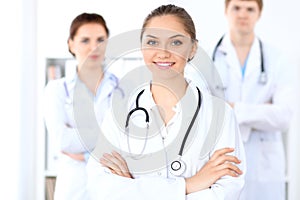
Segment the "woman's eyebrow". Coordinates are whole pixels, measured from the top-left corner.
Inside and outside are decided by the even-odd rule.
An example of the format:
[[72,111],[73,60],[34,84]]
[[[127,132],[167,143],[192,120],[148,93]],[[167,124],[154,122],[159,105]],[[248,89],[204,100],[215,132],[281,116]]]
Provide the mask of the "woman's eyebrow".
[[[175,35],[172,36],[168,38],[172,38],[171,39],[173,38],[180,37],[186,37],[186,36],[179,34]],[[144,37],[148,37],[157,39],[158,37],[151,35],[147,35]]]
[[147,35],[144,37],[148,37],[157,39],[157,37],[152,35]]
[[172,36],[169,38],[182,37],[186,37],[186,36],[179,34]]

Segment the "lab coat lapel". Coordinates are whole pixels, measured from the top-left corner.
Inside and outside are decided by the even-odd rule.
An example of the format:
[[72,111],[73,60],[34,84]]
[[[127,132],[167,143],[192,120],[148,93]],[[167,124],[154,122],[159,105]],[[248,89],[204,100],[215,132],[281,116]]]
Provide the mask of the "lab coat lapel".
[[253,74],[259,74],[261,70],[261,57],[260,53],[259,40],[256,38],[253,43],[249,53],[248,61],[246,70],[245,74],[245,78],[249,77],[249,76],[253,77]]
[[66,81],[68,91],[71,99],[73,99],[74,90],[76,82],[78,78],[77,71],[77,67],[73,67],[75,68],[73,70],[69,70],[69,74],[68,72],[65,76],[65,83]]
[[241,80],[242,76],[241,75],[241,69],[239,61],[235,50],[233,45],[230,40],[229,35],[227,35],[224,37],[224,41],[223,41],[220,49],[223,50],[226,55],[226,59],[225,57],[226,62],[230,69],[233,73],[236,78],[234,79],[238,78],[238,80]]

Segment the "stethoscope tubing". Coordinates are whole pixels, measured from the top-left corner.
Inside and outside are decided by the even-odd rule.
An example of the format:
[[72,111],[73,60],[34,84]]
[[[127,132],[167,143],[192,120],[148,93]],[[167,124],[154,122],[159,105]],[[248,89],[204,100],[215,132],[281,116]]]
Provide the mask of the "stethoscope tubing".
[[127,116],[125,125],[125,129],[127,129],[129,125],[129,121],[132,114],[136,111],[141,110],[145,113],[145,117],[146,117],[145,119],[146,123],[149,123],[149,115],[148,111],[144,108],[139,106],[139,100],[140,96],[144,93],[145,90],[143,90],[137,95],[136,102],[136,107],[131,110],[130,111]]
[[[183,140],[178,154],[180,157],[182,156],[185,145],[186,142],[190,132],[198,115],[199,111],[201,107],[202,102],[202,98],[200,90],[197,86],[196,88],[198,93],[198,102],[197,107],[192,119],[186,132]],[[129,123],[131,115],[136,111],[140,110],[144,112],[145,114],[145,120],[148,125],[149,123],[149,115],[148,111],[144,108],[139,106],[139,101],[140,97],[144,92],[146,90],[142,90],[137,96],[136,101],[136,107],[129,111],[126,118],[125,129],[128,135],[129,133]],[[148,129],[148,126],[147,127]]]
[[191,129],[192,128],[195,121],[198,115],[202,102],[201,92],[200,91],[198,87],[196,87],[198,94],[198,101],[197,108],[190,123],[183,140],[182,143],[180,150],[178,154],[180,156],[182,156],[184,148],[186,142]]
[[[259,79],[259,83],[266,84],[267,80],[267,75],[265,69],[264,58],[263,45],[261,40],[259,39],[258,38],[260,51],[261,65],[261,70]],[[216,55],[218,47],[220,46],[224,38],[224,34],[219,40],[216,45],[213,51],[212,57],[212,61],[214,62],[216,58]]]

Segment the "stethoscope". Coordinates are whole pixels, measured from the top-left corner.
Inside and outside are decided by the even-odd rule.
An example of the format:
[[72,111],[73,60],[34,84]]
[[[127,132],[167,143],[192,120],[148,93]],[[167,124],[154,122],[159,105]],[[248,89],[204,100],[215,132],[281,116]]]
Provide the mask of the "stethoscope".
[[[189,125],[184,137],[178,154],[179,158],[178,159],[173,161],[170,166],[170,172],[175,176],[180,176],[184,173],[186,169],[186,165],[184,161],[182,160],[181,159],[185,145],[186,142],[190,132],[196,119],[200,109],[202,100],[201,93],[198,87],[196,87],[196,88],[198,92],[198,103],[197,108]],[[139,99],[145,90],[143,90],[137,95],[136,102],[136,107],[131,110],[130,111],[127,116],[125,126],[125,131],[128,137],[129,135],[129,121],[132,114],[136,111],[140,110],[144,112],[145,116],[145,121],[147,125],[147,132],[146,139],[147,141],[147,137],[149,128],[149,115],[148,111],[144,108],[139,106]],[[140,155],[141,155],[145,148],[146,143],[145,141],[143,149]]]
[[[65,82],[64,80],[63,84],[66,96],[65,103],[67,105],[71,105],[72,103],[71,94],[70,96],[69,90],[67,84],[66,80]],[[118,81],[116,77],[108,77],[115,83],[114,88],[115,91],[119,91],[122,97],[126,96],[125,95],[123,90],[121,90],[123,89],[119,87],[119,85]],[[112,97],[110,96],[114,93],[112,92],[108,94],[108,97]]]
[[65,94],[66,92],[66,98],[65,103],[68,105],[72,104],[72,102],[68,89],[66,81],[64,81],[63,85],[64,83]]
[[[264,85],[266,84],[268,80],[266,71],[265,70],[264,61],[264,57],[262,41],[259,39],[258,38],[259,42],[260,51],[261,63],[261,70],[260,75],[258,81],[260,84]],[[212,56],[212,61],[215,61],[216,53],[218,48],[221,44],[223,40],[224,36],[225,35],[223,35],[218,42],[214,49]]]

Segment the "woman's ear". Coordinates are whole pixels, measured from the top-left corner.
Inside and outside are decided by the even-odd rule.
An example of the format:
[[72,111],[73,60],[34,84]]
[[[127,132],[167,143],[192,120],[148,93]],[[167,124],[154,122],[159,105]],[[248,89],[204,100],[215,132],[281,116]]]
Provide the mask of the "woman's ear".
[[75,56],[73,49],[74,49],[74,41],[72,39],[68,39],[68,48],[70,53],[74,56]]
[[187,61],[189,62],[190,61],[193,59],[197,51],[198,45],[198,41],[195,40],[193,43],[192,48]]

